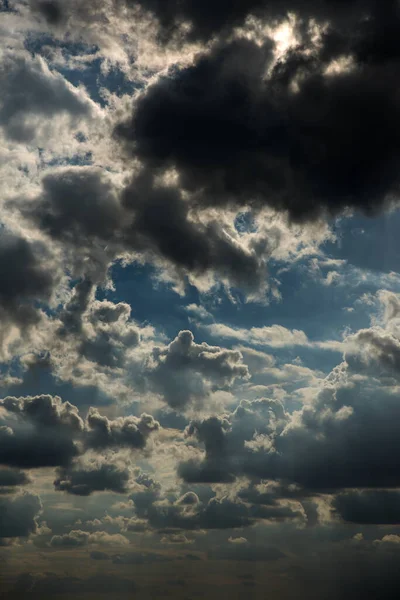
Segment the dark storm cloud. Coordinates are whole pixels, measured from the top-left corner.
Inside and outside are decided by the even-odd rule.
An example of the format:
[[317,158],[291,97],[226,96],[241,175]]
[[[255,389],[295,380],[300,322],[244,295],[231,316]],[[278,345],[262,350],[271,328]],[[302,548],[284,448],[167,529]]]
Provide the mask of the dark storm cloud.
[[37,526],[36,517],[40,514],[42,507],[40,499],[37,495],[28,493],[18,495],[9,497],[0,497],[0,538],[4,538],[25,537],[36,532]]
[[238,528],[247,526],[254,522],[255,520],[247,506],[243,503],[230,500],[227,498],[212,498],[207,504],[198,506],[192,510],[185,511],[182,506],[175,502],[170,503],[154,504],[148,510],[148,519],[149,525],[155,529],[164,530],[169,528],[186,530],[205,529],[223,529]]
[[[128,247],[162,257],[180,269],[184,269],[195,274],[201,274],[214,269],[218,276],[229,280],[232,285],[241,286],[250,289],[259,287],[265,279],[265,266],[253,248],[245,249],[225,232],[217,220],[207,219],[207,223],[202,222],[190,213],[191,206],[176,187],[156,184],[153,175],[144,171],[140,176],[133,180],[132,184],[125,189],[122,200],[126,209],[133,217],[133,223],[125,233],[125,242]],[[271,249],[275,243],[271,239]]]
[[56,0],[31,0],[31,4],[33,8],[38,10],[45,18],[49,24],[54,25],[60,22],[63,14],[62,9],[62,5]]
[[[240,0],[233,2],[226,0],[118,0],[108,3],[103,0],[93,0],[83,3],[78,0],[71,0],[67,3],[57,0],[29,0],[33,9],[39,11],[51,25],[66,25],[74,16],[87,22],[93,21],[94,14],[101,13],[106,18],[120,9],[129,8],[140,8],[158,21],[162,41],[168,41],[173,34],[178,31],[186,38],[205,41],[216,35],[225,35],[230,33],[235,26],[242,25],[248,16],[264,17],[270,20],[280,20],[293,12],[301,19],[315,19],[319,22],[332,21],[336,26],[346,24],[352,27],[355,34],[355,25],[369,18],[363,35],[371,42],[382,46],[386,53],[393,51],[395,27],[390,19],[395,11],[395,1],[389,0],[383,4],[375,0],[328,0],[321,2],[314,0]],[[382,30],[383,25],[393,25],[389,30],[389,39],[385,42]],[[188,29],[182,30],[182,24],[190,25]],[[138,15],[136,11],[133,16],[137,19]]]
[[384,206],[387,198],[398,191],[400,113],[395,99],[399,93],[397,63],[362,65],[340,73],[323,74],[327,64],[320,56],[293,51],[266,76],[266,72],[272,57],[270,44],[260,48],[256,43],[242,39],[216,46],[210,53],[199,57],[194,65],[173,73],[150,86],[137,100],[131,121],[121,124],[117,130],[120,137],[130,143],[133,151],[149,168],[176,168],[180,176],[180,184],[186,189],[197,194],[195,201],[201,207],[226,204],[268,206],[288,212],[294,220],[309,220],[324,214],[336,214],[347,207],[358,208],[368,213]]
[[377,524],[384,525],[400,523],[400,492],[393,490],[368,490],[364,491],[355,491],[343,493],[336,496],[332,504],[333,508],[341,518],[349,522],[363,524]]
[[[96,14],[107,23],[107,11],[139,7],[154,15],[167,35],[183,22],[191,24],[190,37],[206,40],[216,32],[229,31],[251,14],[262,15],[271,21],[295,13],[300,20],[301,44],[288,52],[267,74],[273,57],[273,42],[267,41],[262,47],[245,38],[218,42],[209,53],[197,56],[193,66],[173,71],[150,86],[136,100],[132,117],[117,127],[117,134],[149,170],[176,167],[181,187],[194,193],[197,207],[232,204],[262,206],[267,205],[286,212],[295,220],[310,220],[324,214],[337,214],[348,206],[370,213],[381,208],[398,190],[400,121],[397,103],[400,18],[398,3],[392,0],[383,3],[371,0],[317,2],[312,0],[216,2],[143,0],[110,3],[94,0],[88,3],[32,2],[50,22],[91,22]],[[188,217],[188,209],[176,190],[155,188],[151,177],[142,177],[127,189],[127,204],[135,205],[137,226],[134,236],[136,244],[145,241],[171,261],[186,268],[203,271],[221,255],[226,269],[235,258],[244,260],[243,271],[254,269],[251,258],[235,253],[234,248],[211,230],[200,233]],[[354,66],[337,73],[324,73],[331,61],[351,56]],[[310,18],[325,26],[317,45],[313,43],[306,27]]]
[[116,192],[106,174],[95,168],[76,168],[70,167],[47,175],[42,180],[42,193],[40,197],[31,207],[24,206],[26,212],[31,211],[31,215],[40,226],[53,237],[60,239],[65,242],[75,244],[79,238],[89,238],[92,242],[99,238],[102,242],[108,241],[114,237],[116,229],[121,226],[121,220],[122,216]]
[[54,483],[56,491],[64,491],[70,494],[81,496],[88,496],[95,492],[110,491],[123,494],[127,492],[131,475],[129,469],[111,463],[93,461],[81,466],[77,465],[69,468],[62,468],[58,470],[57,477]]
[[7,468],[0,468],[0,494],[5,490],[12,489],[17,486],[26,484],[30,481],[27,475],[23,472],[17,469]]
[[[34,202],[14,200],[8,204],[18,209],[24,217],[32,222],[62,246],[67,263],[77,277],[84,275],[95,283],[104,279],[110,262],[125,252],[140,251],[148,261],[163,259],[183,273],[187,271],[197,275],[212,271],[232,285],[242,286],[248,290],[260,289],[265,282],[265,262],[255,247],[246,248],[224,231],[217,219],[208,219],[203,222],[190,213],[190,206],[176,187],[156,184],[152,175],[144,172],[121,192],[107,174],[93,167],[70,167],[57,170],[42,179],[42,190]],[[264,253],[268,254],[278,241],[272,236],[270,242],[264,245]]]
[[40,316],[38,310],[32,305],[36,301],[49,301],[56,279],[56,274],[49,271],[44,264],[51,259],[46,249],[42,244],[28,241],[22,238],[6,232],[3,229],[0,233],[0,311],[3,315],[3,322],[10,320],[23,328],[38,322]]

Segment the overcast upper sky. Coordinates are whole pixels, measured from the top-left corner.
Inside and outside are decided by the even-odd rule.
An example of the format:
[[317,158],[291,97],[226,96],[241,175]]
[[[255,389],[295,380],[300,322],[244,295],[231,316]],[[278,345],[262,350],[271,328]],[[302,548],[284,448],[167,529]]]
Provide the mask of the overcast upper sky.
[[398,598],[400,574],[400,1],[391,0],[0,0],[0,599],[122,600],[224,598],[339,600]]

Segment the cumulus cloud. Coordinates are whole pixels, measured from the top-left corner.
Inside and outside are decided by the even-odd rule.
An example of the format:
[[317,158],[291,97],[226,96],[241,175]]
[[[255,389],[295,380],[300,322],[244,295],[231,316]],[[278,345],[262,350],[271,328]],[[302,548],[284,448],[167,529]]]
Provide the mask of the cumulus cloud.
[[57,477],[54,482],[55,489],[58,491],[63,491],[73,495],[82,496],[88,496],[95,492],[109,491],[122,494],[128,491],[131,478],[131,473],[130,468],[100,459],[93,459],[77,464],[67,468],[58,468]]
[[[55,548],[66,547],[72,547],[85,546],[90,544],[109,545],[117,545],[121,546],[125,545],[129,545],[128,539],[124,536],[120,534],[109,534],[103,531],[90,533],[80,530],[73,530],[68,533],[61,535],[56,535],[51,538],[50,545]],[[92,553],[95,559],[99,559],[99,555],[103,553]],[[103,556],[100,557],[106,559],[107,555]]]
[[10,202],[10,206],[17,206],[24,217],[30,220],[51,238],[60,244],[65,255],[65,259],[77,277],[85,275],[95,281],[104,279],[109,263],[122,249],[118,240],[122,233],[123,214],[119,199],[118,187],[109,174],[95,167],[73,167],[69,166],[53,170],[42,177],[40,194],[33,200],[17,199]]
[[159,428],[159,423],[150,415],[142,414],[140,418],[132,416],[130,417],[121,417],[110,421],[107,417],[100,415],[96,409],[92,408],[88,412],[87,421],[89,431],[86,442],[89,447],[97,449],[113,447],[120,447],[143,448],[145,447],[148,436]]
[[162,394],[169,405],[174,408],[183,408],[190,403],[201,401],[214,390],[232,387],[236,379],[245,379],[249,377],[247,366],[243,363],[241,353],[216,346],[211,346],[203,342],[199,344],[195,343],[193,333],[189,331],[181,331],[175,339],[166,347],[153,349],[146,376],[149,388],[158,393]]
[[0,236],[0,276],[3,283],[0,290],[0,309],[6,322],[14,322],[23,329],[40,321],[40,313],[33,303],[40,301],[45,302],[50,301],[54,286],[57,282],[57,273],[51,273],[44,265],[47,259],[51,265],[51,255],[43,244],[31,242],[23,238],[2,229]]
[[88,470],[86,487],[80,485],[85,483],[85,471],[74,470],[71,466],[73,459],[91,449],[100,452],[110,448],[117,450],[126,447],[133,449],[143,449],[150,434],[159,428],[159,424],[152,416],[144,414],[140,417],[121,417],[115,420],[110,420],[102,415],[95,409],[90,409],[85,421],[80,415],[77,407],[57,396],[42,395],[15,398],[10,396],[0,400],[0,464],[26,468],[53,467],[64,467],[63,476],[57,482],[57,487],[75,493],[87,494],[104,489],[123,490],[130,474],[112,465],[101,464],[95,461]]
[[66,117],[72,127],[77,127],[82,120],[91,116],[94,111],[94,104],[90,102],[84,91],[73,87],[61,74],[51,71],[43,58],[30,56],[26,53],[11,52],[5,49],[0,53],[0,82],[3,92],[0,107],[0,124],[7,138],[16,142],[23,143],[43,142],[46,137],[51,136],[51,119],[57,116]]
[[216,323],[204,326],[213,336],[236,340],[260,346],[268,346],[278,348],[290,346],[306,346],[310,344],[309,340],[304,332],[300,330],[290,330],[280,325],[276,325],[261,327],[253,327],[248,329],[242,328],[234,328],[221,323]]
[[47,395],[21,398],[7,397],[0,401],[0,435],[1,441],[0,448],[0,463],[6,465],[29,468],[64,465],[68,464],[74,456],[78,456],[78,449],[72,438],[83,430],[83,422],[79,415],[76,407],[67,402],[63,403],[60,398]]
[[42,510],[42,504],[40,499],[36,494],[24,493],[9,497],[0,497],[0,538],[8,538],[27,537],[37,531],[37,518]]
[[399,483],[397,469],[398,407],[397,394],[376,385],[369,388],[347,371],[347,365],[343,363],[333,371],[320,391],[315,392],[313,400],[301,409],[290,414],[286,413],[280,403],[266,400],[245,403],[233,414],[192,423],[188,430],[189,434],[195,435],[206,446],[203,460],[193,459],[180,463],[178,472],[186,481],[233,481],[239,474],[254,478],[278,480],[291,484],[296,484],[303,488],[305,494],[345,488],[382,487],[397,487]]

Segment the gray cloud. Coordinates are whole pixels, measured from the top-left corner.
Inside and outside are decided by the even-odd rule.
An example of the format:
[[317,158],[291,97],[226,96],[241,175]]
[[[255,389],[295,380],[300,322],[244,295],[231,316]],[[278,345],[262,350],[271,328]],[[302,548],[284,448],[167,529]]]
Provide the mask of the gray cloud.
[[243,364],[240,352],[209,345],[205,343],[197,344],[194,340],[193,334],[189,331],[181,331],[175,339],[165,348],[153,348],[151,360],[146,373],[147,385],[151,390],[162,394],[169,405],[174,408],[184,408],[188,403],[203,401],[204,397],[215,390],[231,387],[236,379],[245,379],[249,377],[247,366]]
[[[396,96],[398,67],[389,52],[382,62],[371,60],[359,68],[360,57],[347,41],[351,33],[346,29],[344,43],[340,32],[333,30],[322,41],[322,50],[313,45],[308,53],[307,43],[290,52],[266,75],[272,60],[272,45],[269,41],[262,47],[244,38],[215,46],[211,52],[199,56],[194,65],[174,72],[151,85],[135,102],[132,118],[117,128],[118,134],[149,169],[177,168],[180,186],[195,194],[193,203],[200,207],[236,205],[261,207],[266,205],[289,214],[292,219],[300,221],[312,220],[324,215],[335,215],[348,207],[360,209],[369,214],[385,206],[388,198],[396,194],[398,189],[398,147],[399,111],[392,99]],[[325,73],[332,60],[349,54],[354,57],[355,67],[338,73]],[[393,3],[389,3],[387,19],[393,18]],[[360,23],[364,17],[361,7],[359,14]],[[338,37],[337,49],[332,42]],[[396,13],[397,29],[400,22]]]
[[280,480],[286,484],[296,484],[303,488],[303,495],[344,488],[383,487],[396,487],[400,484],[397,466],[399,406],[395,394],[378,387],[368,389],[349,373],[344,363],[335,370],[327,380],[326,386],[317,394],[312,403],[291,415],[284,413],[278,402],[263,414],[255,410],[251,402],[241,409],[251,417],[242,421],[238,415],[227,415],[224,420],[215,418],[192,424],[187,431],[205,444],[205,455],[203,461],[193,460],[181,463],[177,473],[187,481],[229,481],[242,474],[251,478]]
[[143,414],[139,417],[120,417],[114,420],[110,420],[106,417],[99,414],[97,409],[90,408],[87,418],[88,433],[86,441],[87,446],[95,449],[119,447],[144,448],[148,437],[151,433],[159,429],[159,424],[151,415]]
[[68,464],[72,458],[78,454],[78,449],[72,438],[83,430],[83,422],[78,413],[77,408],[67,402],[63,404],[60,398],[46,395],[21,398],[7,397],[0,401],[0,464],[29,468],[64,465]]
[[94,460],[81,465],[76,465],[69,468],[58,469],[57,476],[54,485],[56,490],[79,496],[88,496],[95,492],[109,491],[122,494],[128,492],[131,474],[129,469],[112,463],[108,463],[100,460]]
[[342,519],[349,522],[363,524],[377,524],[384,525],[400,523],[400,492],[393,490],[365,490],[361,491],[352,491],[337,495],[334,499],[332,507]]
[[5,538],[26,537],[36,532],[37,528],[37,524],[36,519],[39,515],[42,509],[42,505],[40,499],[37,495],[28,493],[21,494],[9,497],[0,497],[0,538]]
[[34,202],[29,202],[19,199],[11,201],[9,206],[17,206],[25,218],[29,219],[54,240],[61,244],[67,261],[77,277],[85,275],[96,281],[104,279],[109,263],[122,249],[121,242],[124,214],[120,204],[118,192],[109,175],[95,167],[68,167],[58,169],[44,176],[41,182],[42,186],[41,192]]
[[73,459],[91,449],[100,452],[108,448],[119,449],[123,447],[143,449],[150,434],[159,428],[159,424],[152,416],[144,414],[139,417],[123,417],[111,420],[99,413],[96,409],[90,408],[85,422],[81,417],[78,408],[68,402],[63,402],[59,396],[42,395],[16,398],[10,396],[0,400],[0,464],[26,468],[33,468],[57,466],[66,468],[57,483],[57,488],[84,495],[104,489],[125,490],[125,485],[129,478],[129,473],[119,469],[113,465],[95,463],[94,470],[89,468],[87,475],[88,481],[84,481],[85,471],[69,469]]
[[[81,119],[90,116],[92,108],[85,95],[66,81],[60,74],[50,71],[45,61],[15,52],[3,54],[0,66],[0,83],[2,90],[2,100],[0,104],[0,125],[8,138],[14,141],[24,143],[31,143],[38,134],[39,125],[36,118],[48,120],[58,115],[65,115],[70,119],[71,123],[77,125]],[[42,121],[41,126],[45,126]]]
[[26,484],[30,481],[28,477],[24,472],[17,469],[7,468],[0,468],[0,493],[4,492],[4,490],[11,490],[17,486]]
[[23,330],[39,321],[40,314],[34,303],[38,301],[49,301],[54,287],[57,282],[57,273],[51,272],[45,267],[46,260],[50,262],[52,258],[43,244],[30,242],[21,237],[8,233],[3,229],[0,235],[0,278],[2,283],[0,287],[0,309],[5,322],[16,322]]

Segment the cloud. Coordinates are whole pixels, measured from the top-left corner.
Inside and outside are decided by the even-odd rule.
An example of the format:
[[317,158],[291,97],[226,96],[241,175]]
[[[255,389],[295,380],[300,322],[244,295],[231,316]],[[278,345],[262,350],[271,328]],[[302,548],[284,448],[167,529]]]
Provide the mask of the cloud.
[[[294,505],[280,506],[278,502],[280,492],[272,493],[264,506],[263,501],[253,502],[253,498],[244,494],[242,498],[234,489],[231,494],[216,496],[214,492],[208,495],[198,495],[193,491],[186,491],[182,496],[177,492],[164,492],[158,483],[142,473],[136,480],[143,488],[132,493],[130,497],[133,501],[136,515],[147,522],[147,527],[165,534],[174,533],[178,530],[185,531],[234,529],[249,526],[260,520],[279,521],[298,519],[302,518],[301,509]],[[217,481],[225,481],[221,478]]]
[[62,468],[58,470],[56,479],[54,485],[56,490],[79,496],[88,496],[95,492],[109,491],[121,494],[127,493],[131,477],[131,473],[129,468],[121,466],[98,459],[93,459],[81,464],[75,465],[68,468]]
[[377,384],[368,386],[348,369],[346,363],[341,363],[328,377],[320,390],[315,392],[311,402],[292,414],[286,413],[280,402],[270,400],[244,401],[233,414],[191,423],[187,433],[194,436],[206,446],[202,461],[196,458],[181,462],[178,467],[178,473],[185,481],[227,482],[244,475],[250,478],[281,481],[287,484],[296,484],[303,488],[303,494],[331,491],[346,488],[392,488],[400,485],[396,463],[398,440],[398,415],[399,409],[396,393]]
[[[103,531],[90,533],[80,530],[73,530],[68,533],[61,535],[56,535],[51,538],[50,546],[58,548],[61,547],[72,547],[85,546],[89,544],[114,545],[129,545],[128,539],[124,536],[120,534],[115,534],[111,535]],[[103,553],[96,553],[95,558],[99,559],[99,554],[105,554]],[[108,556],[106,555],[100,558],[108,558]],[[94,552],[90,555],[93,559]]]
[[233,339],[259,346],[268,346],[278,348],[283,348],[289,346],[308,346],[310,343],[305,333],[300,330],[290,330],[285,327],[280,325],[276,325],[261,327],[253,327],[248,329],[240,328],[234,328],[221,323],[216,323],[204,326],[210,334],[218,338]]
[[[124,447],[143,449],[150,434],[159,428],[159,424],[152,416],[144,414],[139,417],[122,417],[112,420],[100,414],[97,409],[90,408],[85,422],[81,417],[77,407],[57,396],[40,395],[38,396],[16,397],[8,396],[0,401],[0,464],[23,468],[56,467],[64,467],[61,479],[57,480],[57,487],[73,493],[84,495],[105,489],[124,490],[129,477],[128,471],[93,460],[87,472],[74,469],[71,462],[91,449],[99,453],[108,449],[119,450]],[[84,481],[86,472],[88,482]]]
[[37,529],[37,523],[36,519],[42,511],[42,505],[39,497],[35,494],[28,493],[24,493],[8,497],[0,497],[0,538],[8,538],[27,537],[31,534],[35,533]]
[[96,167],[88,166],[73,167],[69,166],[51,170],[41,178],[41,190],[34,200],[16,199],[9,202],[10,207],[16,206],[24,217],[29,220],[55,241],[62,245],[65,260],[74,271],[76,278],[85,275],[95,282],[104,279],[109,264],[123,248],[117,239],[121,238],[124,215],[119,198],[118,188],[110,175]]
[[[392,100],[397,90],[397,66],[390,61],[390,53],[383,55],[381,62],[370,60],[365,64],[347,39],[332,27],[326,37],[320,35],[321,45],[304,43],[287,54],[273,68],[273,44],[269,40],[261,46],[245,38],[214,45],[211,51],[199,55],[193,64],[161,78],[147,88],[135,101],[132,117],[116,129],[118,134],[148,169],[176,169],[181,187],[194,195],[193,202],[197,207],[224,206],[267,206],[289,214],[292,220],[303,222],[338,214],[347,208],[355,208],[370,214],[385,207],[397,190],[397,130],[399,122],[398,107]],[[354,56],[354,67],[337,72],[328,71],[332,61],[344,54]],[[365,14],[362,9],[358,13],[360,27]],[[310,13],[318,11],[316,3],[310,4]],[[386,18],[393,18],[393,10],[387,9]],[[385,113],[385,124],[380,120]]]
[[33,57],[26,53],[5,50],[0,53],[0,84],[3,91],[0,109],[0,124],[7,138],[15,142],[28,144],[37,141],[43,141],[51,132],[51,120],[57,116],[66,116],[72,127],[77,127],[82,120],[93,116],[94,106],[88,99],[84,91],[74,87],[60,74],[50,70],[45,60],[40,57]]
[[106,417],[99,414],[97,409],[90,408],[87,418],[87,423],[89,430],[86,443],[89,447],[97,449],[115,447],[144,448],[149,435],[158,429],[160,425],[151,415],[142,414],[140,418],[132,416],[130,417],[120,417],[111,421]]
[[63,403],[60,398],[47,395],[38,396],[21,398],[7,397],[0,401],[0,463],[4,465],[27,468],[64,465],[68,464],[74,456],[78,456],[78,449],[72,438],[83,430],[83,422],[79,415],[76,407],[67,402]]
[[28,477],[24,472],[17,469],[7,468],[0,468],[0,493],[16,487],[17,486],[26,484],[30,481]]
[[363,524],[379,524],[383,525],[400,523],[400,492],[393,490],[365,490],[361,491],[351,491],[335,496],[332,507],[342,519],[348,522]]
[[[357,43],[364,42],[360,49],[368,50],[379,56],[383,49],[389,54],[395,52],[396,47],[393,39],[397,25],[389,20],[395,16],[395,12],[390,4],[385,10],[377,10],[373,0],[352,0],[346,4],[347,11],[341,6],[330,0],[322,5],[314,0],[290,0],[283,5],[279,0],[268,1],[264,0],[241,0],[233,4],[219,1],[216,5],[195,0],[156,2],[152,0],[125,0],[121,2],[102,0],[92,0],[83,6],[77,0],[71,1],[66,5],[59,0],[30,0],[31,7],[42,15],[51,26],[66,27],[72,21],[73,25],[80,21],[86,25],[96,20],[92,15],[95,10],[103,17],[107,14],[110,19],[119,11],[129,11],[124,15],[139,18],[138,7],[145,13],[149,13],[152,19],[156,19],[159,27],[161,40],[167,42],[177,33],[186,38],[205,41],[215,36],[225,37],[236,27],[242,25],[248,17],[263,17],[271,21],[283,19],[291,13],[295,13],[297,17],[307,20],[311,18],[323,23],[329,21],[333,24],[347,25],[346,32],[352,31],[359,34],[364,33],[361,41],[355,35]],[[364,15],[368,16],[371,21],[364,31],[354,31]],[[389,27],[389,40],[385,40],[382,30],[385,24]],[[379,48],[370,48],[373,41]],[[344,41],[340,37],[337,43]]]
[[30,326],[38,323],[40,319],[40,312],[35,306],[35,302],[49,302],[54,288],[57,282],[57,273],[51,272],[43,266],[47,260],[51,264],[51,255],[43,244],[28,241],[3,229],[0,233],[0,278],[5,283],[1,286],[0,295],[0,310],[3,315],[3,320],[7,323],[13,322],[24,331]]
[[241,353],[216,346],[211,346],[205,343],[197,344],[191,331],[181,331],[178,335],[168,346],[163,348],[155,347],[145,373],[146,379],[145,384],[150,390],[163,395],[166,401],[172,408],[181,409],[192,403],[201,402],[213,391],[220,389],[229,389],[234,383],[236,379],[247,379],[249,375],[247,367],[243,362]]

